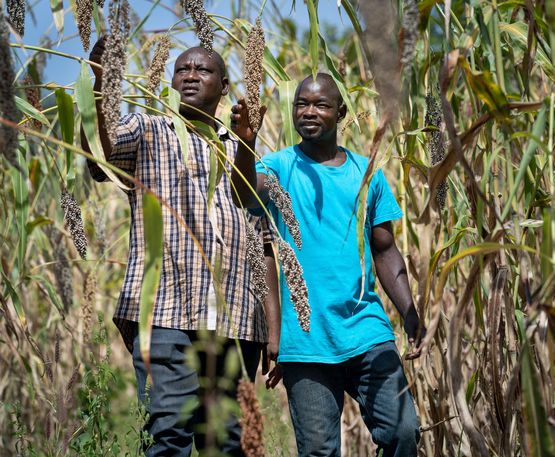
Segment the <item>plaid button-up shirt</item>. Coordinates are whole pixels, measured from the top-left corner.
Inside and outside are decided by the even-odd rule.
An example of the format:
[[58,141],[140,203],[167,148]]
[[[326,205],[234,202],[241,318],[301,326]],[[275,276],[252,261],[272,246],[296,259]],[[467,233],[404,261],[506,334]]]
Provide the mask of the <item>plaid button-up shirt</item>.
[[[209,145],[191,130],[188,135],[188,163],[184,163],[181,147],[170,118],[143,114],[128,114],[121,119],[117,132],[117,138],[109,162],[136,178],[166,201],[190,228],[213,266],[218,256],[219,280],[225,300],[224,310],[218,306],[216,332],[222,336],[260,342],[268,341],[263,305],[255,295],[251,279],[251,270],[246,257],[246,226],[248,219],[246,211],[237,208],[233,203],[229,175],[224,172],[214,194],[210,211],[207,204],[209,173]],[[207,327],[208,297],[212,277],[194,240],[166,207],[162,206],[163,220],[163,258],[161,275],[154,308],[153,325],[186,330],[199,330]],[[131,209],[130,245],[127,269],[113,320],[120,330],[126,344],[130,349],[130,322],[138,322],[140,297],[144,269],[145,253],[142,199],[144,191],[138,188],[127,193]],[[231,138],[224,127],[217,131],[227,153],[226,169],[230,173],[238,142]],[[108,179],[94,163],[88,163],[94,180],[101,181]],[[265,219],[257,222],[259,230],[271,238]]]

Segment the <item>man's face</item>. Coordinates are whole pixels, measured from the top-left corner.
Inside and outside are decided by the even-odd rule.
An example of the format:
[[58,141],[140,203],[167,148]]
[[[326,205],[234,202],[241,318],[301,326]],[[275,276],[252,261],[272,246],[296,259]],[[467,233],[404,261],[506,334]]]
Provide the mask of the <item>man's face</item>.
[[331,87],[329,82],[325,80],[308,78],[302,82],[297,91],[293,106],[293,119],[295,128],[304,141],[323,142],[334,139],[337,129],[337,124],[345,115],[343,107],[340,104],[337,88]]
[[[222,74],[222,70],[215,57],[210,57],[207,51],[201,48],[193,48],[179,55],[176,61],[172,81],[172,87],[181,93],[181,101],[210,115],[214,116],[219,102],[222,95],[227,95],[229,88],[228,79]],[[185,115],[189,114],[194,116],[198,116],[198,111],[189,107],[182,106],[181,113]]]

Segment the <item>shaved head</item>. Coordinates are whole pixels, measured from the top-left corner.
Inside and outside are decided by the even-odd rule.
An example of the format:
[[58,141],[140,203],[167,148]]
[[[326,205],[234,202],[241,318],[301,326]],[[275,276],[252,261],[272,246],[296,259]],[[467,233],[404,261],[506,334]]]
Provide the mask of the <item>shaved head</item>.
[[344,104],[343,98],[341,94],[337,85],[332,76],[326,73],[317,73],[315,80],[312,75],[305,78],[297,87],[295,94],[295,100],[299,94],[303,87],[307,84],[313,83],[316,81],[325,88],[327,94],[335,100],[337,100],[338,108]]

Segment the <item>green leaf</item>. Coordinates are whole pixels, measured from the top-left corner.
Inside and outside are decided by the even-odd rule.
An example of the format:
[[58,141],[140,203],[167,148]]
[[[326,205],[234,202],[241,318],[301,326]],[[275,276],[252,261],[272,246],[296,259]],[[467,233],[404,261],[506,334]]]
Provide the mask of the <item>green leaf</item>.
[[269,49],[265,46],[263,57],[263,61],[265,64],[265,70],[269,73],[267,70],[270,69],[275,73],[277,77],[283,81],[288,81],[292,79],[288,75],[283,67],[275,58]]
[[26,232],[29,237],[36,227],[53,223],[53,220],[44,216],[40,216],[35,219],[31,221],[29,221],[26,225]]
[[17,292],[12,285],[10,281],[0,267],[0,274],[1,274],[6,291],[3,295],[9,295],[12,299],[12,303],[14,307],[16,314],[22,325],[24,329],[27,327],[27,323],[25,313],[23,308],[21,304],[21,300]]
[[501,221],[505,220],[510,211],[513,199],[514,199],[519,187],[520,182],[523,180],[529,165],[534,155],[538,145],[538,139],[541,137],[545,127],[546,109],[545,104],[540,111],[532,128],[532,133],[525,152],[521,160],[519,169],[503,211],[501,217]]
[[28,279],[34,280],[42,284],[48,295],[48,296],[62,317],[64,317],[66,312],[62,303],[54,287],[50,281],[46,277],[39,275],[31,275]]
[[46,126],[50,126],[48,119],[38,110],[27,101],[17,96],[14,96],[17,108],[22,112],[28,116],[32,118],[37,120]]
[[318,70],[319,60],[318,38],[319,32],[319,28],[317,12],[314,0],[306,0],[309,18],[309,23],[310,27],[309,34],[309,52],[311,59],[312,76],[315,78]]
[[63,0],[50,0],[50,4],[52,12],[54,23],[57,31],[59,35],[63,34],[64,26],[64,11]]
[[169,86],[167,89],[168,101],[172,111],[171,116],[175,130],[177,136],[182,150],[182,160],[184,165],[187,166],[188,160],[188,135],[187,128],[182,116],[178,113],[180,112],[181,96],[179,92]]
[[203,122],[197,121],[191,121],[196,131],[208,144],[210,153],[209,160],[210,169],[209,172],[209,179],[207,195],[207,203],[209,208],[210,208],[216,187],[220,181],[224,171],[226,158],[225,148],[214,129],[210,126]]
[[27,232],[26,228],[29,212],[29,197],[28,174],[28,170],[25,157],[21,149],[16,150],[17,161],[23,173],[12,167],[10,170],[14,190],[16,221],[19,234],[19,238],[17,251],[18,265],[18,271],[21,276],[24,270],[24,262],[27,246]]
[[282,135],[284,146],[290,146],[298,143],[299,137],[294,127],[292,112],[294,96],[297,84],[296,81],[281,81],[278,86],[279,98],[279,103],[282,121]]
[[349,113],[353,118],[353,122],[360,128],[359,122],[358,120],[356,111],[352,103],[351,98],[344,84],[343,79],[337,70],[330,56],[325,39],[319,34],[321,44],[324,51],[325,62],[327,67],[339,90]]
[[541,391],[537,386],[541,386],[541,382],[538,371],[534,362],[535,358],[532,352],[528,338],[526,334],[526,327],[523,313],[519,310],[515,310],[515,315],[520,335],[522,345],[521,352],[522,356],[521,363],[521,381],[524,407],[523,410],[528,437],[526,441],[528,448],[528,455],[535,457],[555,457],[555,447],[554,438],[549,426],[548,419],[544,406]]
[[[69,144],[73,144],[74,140],[74,119],[73,100],[71,96],[64,91],[63,87],[55,91],[56,100],[58,111],[60,125],[63,141]],[[69,192],[73,191],[75,179],[74,160],[74,152],[66,148],[65,152],[66,156],[66,185]]]
[[78,109],[81,114],[81,120],[83,129],[91,151],[99,166],[108,177],[112,181],[119,187],[124,190],[129,190],[129,187],[124,184],[113,171],[104,165],[105,159],[98,128],[98,121],[94,93],[93,88],[86,63],[82,62],[79,76],[75,84],[75,97]]
[[145,192],[143,196],[143,222],[144,230],[145,264],[140,299],[139,322],[139,334],[141,355],[146,367],[147,371],[150,372],[150,344],[154,307],[160,280],[163,255],[163,217],[161,205],[157,198],[151,192]]
[[492,73],[488,71],[478,72],[473,72],[465,59],[462,58],[458,60],[464,71],[468,81],[473,91],[495,116],[495,117],[504,120],[509,119],[508,102],[506,97],[500,86],[494,82]]

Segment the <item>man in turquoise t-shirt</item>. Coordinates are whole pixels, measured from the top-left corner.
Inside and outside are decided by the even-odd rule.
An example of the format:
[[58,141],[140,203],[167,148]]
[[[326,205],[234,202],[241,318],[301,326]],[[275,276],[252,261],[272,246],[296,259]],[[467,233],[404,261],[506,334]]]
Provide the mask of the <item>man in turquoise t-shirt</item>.
[[[384,456],[416,456],[419,434],[416,413],[395,345],[392,328],[375,289],[372,260],[382,287],[402,316],[411,347],[410,358],[419,357],[421,336],[424,332],[412,300],[404,260],[395,245],[391,222],[401,217],[402,213],[381,170],[376,171],[370,183],[367,205],[364,285],[359,258],[355,219],[357,196],[369,160],[337,145],[337,124],[345,117],[345,106],[335,83],[329,75],[318,74],[317,78],[308,77],[297,87],[293,109],[294,125],[302,139],[301,143],[268,155],[256,164],[252,153],[244,146],[239,146],[235,163],[244,178],[234,171],[231,179],[237,190],[236,203],[251,208],[259,208],[259,202],[249,189],[245,180],[257,191],[258,196],[271,212],[281,237],[292,246],[304,272],[311,312],[309,332],[305,332],[299,324],[285,279],[281,274],[282,325],[278,360],[281,364],[300,456],[340,456],[340,419],[345,391],[359,403],[364,420]],[[297,248],[281,214],[269,198],[265,182],[269,174],[274,175],[289,193],[301,233],[302,249]],[[249,124],[245,103],[241,100],[232,110],[232,126],[237,135],[254,150],[256,137]]]

